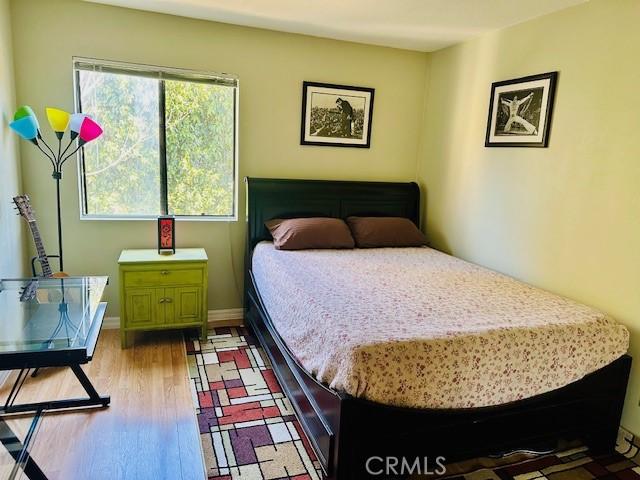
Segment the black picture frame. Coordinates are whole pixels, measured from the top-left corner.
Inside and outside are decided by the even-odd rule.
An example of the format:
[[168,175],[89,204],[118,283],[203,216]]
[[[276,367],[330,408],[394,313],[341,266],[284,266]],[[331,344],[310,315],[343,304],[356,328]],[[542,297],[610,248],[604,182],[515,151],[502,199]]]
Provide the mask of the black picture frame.
[[[548,147],[558,75],[557,71],[544,73],[491,83],[491,89],[485,140],[485,147],[533,147],[544,148]],[[531,96],[528,104],[520,99],[525,110],[532,106],[532,101],[536,104],[529,113],[528,119],[518,115],[521,103],[515,105],[515,116],[511,110],[512,101],[518,101],[517,94],[521,92],[527,98]],[[514,124],[520,125],[519,131],[511,133],[509,127]],[[504,127],[500,128],[500,122],[506,120]],[[532,128],[536,128],[531,133],[527,130]],[[502,100],[509,103],[498,104]]]
[[[340,147],[370,148],[375,88],[361,87],[317,82],[303,81],[301,125],[301,130],[300,145],[306,145]],[[307,120],[308,103],[313,100],[312,94],[317,93],[340,98],[341,92],[344,97],[346,92],[348,97],[350,92],[358,92],[362,94],[360,98],[364,98],[364,102],[362,128],[362,137],[355,137],[332,135],[323,136],[316,133],[312,134],[310,130],[311,126],[311,116]],[[350,129],[354,129],[354,123],[356,123],[356,129],[359,123],[352,119],[350,125]],[[322,92],[314,92],[314,89],[322,90]]]
[[[159,216],[157,220],[158,249],[158,253],[166,255],[171,254],[175,254],[176,250],[175,243],[175,217],[171,216]],[[171,223],[171,247],[164,247],[162,244],[162,223],[168,221]]]

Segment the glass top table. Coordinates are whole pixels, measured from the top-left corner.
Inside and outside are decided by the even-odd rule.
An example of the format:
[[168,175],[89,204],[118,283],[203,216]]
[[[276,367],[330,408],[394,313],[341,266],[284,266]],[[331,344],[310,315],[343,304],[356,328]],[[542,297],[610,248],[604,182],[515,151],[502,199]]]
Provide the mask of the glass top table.
[[17,368],[17,366],[42,366],[37,364],[11,366],[11,359],[24,363],[30,358],[37,362],[37,358],[41,353],[62,352],[68,354],[75,350],[82,356],[83,352],[88,356],[92,355],[99,328],[103,317],[100,311],[106,306],[100,301],[109,277],[104,276],[94,277],[81,277],[20,279],[0,279],[0,369]]
[[[37,431],[41,416],[47,411],[73,408],[106,407],[110,404],[110,396],[100,396],[81,367],[93,358],[106,310],[106,303],[101,301],[108,280],[107,276],[85,276],[81,277],[12,279],[0,279],[0,370],[19,370],[4,406],[0,405],[0,442],[4,447],[0,460],[0,478],[14,479],[25,474],[30,480],[46,480],[46,476],[30,456],[29,447]],[[70,367],[87,394],[84,398],[59,399],[17,404],[15,400],[31,371],[44,367]],[[12,424],[16,414],[26,414],[30,420],[24,434]]]

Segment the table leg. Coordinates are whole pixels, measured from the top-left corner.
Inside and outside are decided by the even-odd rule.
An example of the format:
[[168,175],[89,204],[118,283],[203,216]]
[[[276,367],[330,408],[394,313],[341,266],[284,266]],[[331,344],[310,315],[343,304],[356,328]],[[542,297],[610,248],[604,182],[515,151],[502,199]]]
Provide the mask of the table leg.
[[37,464],[31,457],[28,451],[23,452],[24,446],[7,424],[4,419],[0,419],[0,441],[7,450],[9,454],[13,457],[16,462],[20,462],[24,454],[28,455],[28,457],[22,468],[26,476],[31,480],[47,480],[47,477]]
[[110,396],[101,397],[95,389],[89,379],[84,372],[80,365],[72,365],[71,368],[75,374],[81,384],[89,396],[90,399],[101,403],[105,408],[110,402]]
[[[110,401],[110,396],[100,396],[82,369],[81,365],[69,365],[88,395],[88,398],[80,398],[20,404],[16,405],[12,403],[8,404],[0,408],[0,414],[8,414],[26,412],[41,410],[55,410],[71,408],[88,407],[100,406],[105,407],[109,405]],[[22,386],[22,381],[18,386],[13,398],[17,396],[18,392]],[[16,383],[21,380],[20,375]]]
[[29,374],[29,369],[24,368],[19,371],[18,375],[6,400],[4,408],[5,410],[12,406],[17,396],[25,381]]

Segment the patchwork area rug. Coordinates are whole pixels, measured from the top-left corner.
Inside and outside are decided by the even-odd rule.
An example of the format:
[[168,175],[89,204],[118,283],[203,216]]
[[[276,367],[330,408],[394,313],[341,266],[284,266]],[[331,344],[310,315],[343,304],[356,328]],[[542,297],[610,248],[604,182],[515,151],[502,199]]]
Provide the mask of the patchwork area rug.
[[319,464],[295,416],[290,403],[281,390],[265,353],[244,328],[217,328],[209,334],[207,343],[203,344],[197,339],[186,339],[188,364],[196,408],[207,475],[209,479],[224,480],[230,479],[257,480],[280,479],[303,480],[321,480]]
[[579,447],[547,455],[513,454],[499,459],[493,458],[485,458],[475,459],[447,466],[447,474],[441,477],[431,476],[415,476],[415,480],[422,480],[438,478],[453,480],[588,480],[592,479],[609,480],[623,480],[640,479],[640,472],[638,447],[630,442],[634,440],[633,435],[621,431],[618,440],[617,452],[602,456],[592,456],[586,447]]
[[[269,480],[273,479],[304,480],[321,480],[322,476],[319,464],[296,418],[290,403],[281,390],[266,355],[245,328],[217,328],[211,332],[206,343],[201,343],[196,337],[185,339],[190,377],[208,480]],[[479,458],[447,466],[447,473],[443,476],[414,476],[415,480],[442,478],[453,480],[623,480],[640,479],[640,455],[637,442],[633,435],[621,429],[618,441],[617,452],[595,458],[584,446],[546,455],[515,454],[499,458]]]

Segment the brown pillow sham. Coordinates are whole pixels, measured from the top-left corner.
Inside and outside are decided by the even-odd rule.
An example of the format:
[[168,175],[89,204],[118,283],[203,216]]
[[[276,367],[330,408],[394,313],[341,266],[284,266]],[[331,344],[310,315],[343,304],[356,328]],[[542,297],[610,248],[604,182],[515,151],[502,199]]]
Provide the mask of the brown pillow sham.
[[412,221],[407,218],[401,217],[347,217],[347,223],[355,240],[357,247],[362,248],[389,247],[414,247],[427,244],[425,235],[420,231]]
[[312,218],[276,219],[265,222],[265,226],[269,229],[273,238],[275,248],[285,250],[354,248],[355,243],[348,226],[342,219],[331,218],[310,217]]

